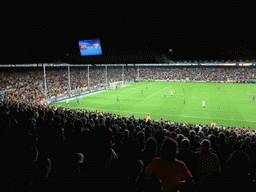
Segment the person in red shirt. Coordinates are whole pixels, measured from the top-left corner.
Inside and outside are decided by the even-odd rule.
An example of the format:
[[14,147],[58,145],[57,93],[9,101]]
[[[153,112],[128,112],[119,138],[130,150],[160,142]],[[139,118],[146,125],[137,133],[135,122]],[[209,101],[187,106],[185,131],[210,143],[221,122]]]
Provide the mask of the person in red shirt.
[[[194,185],[194,181],[192,176],[186,166],[183,162],[176,159],[176,157],[178,153],[178,145],[176,141],[170,138],[165,138],[165,139],[162,144],[161,152],[161,156],[159,157],[154,158],[149,164],[145,170],[145,173],[148,177],[152,175],[155,175],[155,177],[161,180],[161,181],[163,192],[171,191],[174,192],[179,192],[179,188],[183,186],[192,186]],[[182,178],[186,179],[184,180],[186,181],[181,181]]]

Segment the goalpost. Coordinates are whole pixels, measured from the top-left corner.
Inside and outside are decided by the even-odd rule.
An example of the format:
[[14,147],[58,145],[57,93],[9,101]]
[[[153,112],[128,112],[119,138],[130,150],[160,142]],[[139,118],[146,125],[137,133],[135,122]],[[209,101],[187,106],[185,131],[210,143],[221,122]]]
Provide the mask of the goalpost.
[[116,81],[118,82],[109,83],[109,89],[112,90],[113,90],[122,86],[123,85],[123,81]]
[[[44,104],[49,104],[53,102],[57,102],[62,100],[65,99],[74,99],[73,97],[82,95],[91,92],[106,89],[114,90],[117,88],[122,87],[128,82],[123,78],[125,78],[124,71],[124,64],[106,64],[105,66],[105,84],[103,81],[99,83],[95,83],[95,87],[93,84],[91,84],[95,82],[90,80],[90,67],[92,67],[92,73],[99,69],[95,68],[96,67],[101,67],[105,65],[103,64],[95,64],[95,67],[90,64],[75,64],[77,65],[64,63],[62,64],[53,64],[43,63],[41,66],[43,67],[44,75],[44,82],[43,99],[42,99]],[[68,80],[67,85],[65,85],[65,90],[64,90],[59,94],[58,95],[55,91],[52,95],[52,90],[47,90],[48,86],[47,85],[47,79],[46,68],[49,67],[59,67],[66,68],[67,66],[67,74],[64,74],[67,76]],[[73,75],[71,79],[70,68],[71,67],[83,67],[84,71],[80,71],[80,75],[78,75],[79,77],[84,76],[82,85],[83,87],[79,87],[80,85],[77,87],[76,83],[73,82],[76,81],[81,81],[73,78]],[[119,74],[116,74],[115,68],[113,69],[110,68],[110,73],[111,75],[115,74],[114,80],[109,76],[108,78],[108,66],[113,67],[111,66],[118,67],[122,67],[122,73],[120,77]],[[111,80],[107,81],[109,77]],[[81,75],[81,72],[83,72],[83,75]],[[86,80],[87,78],[87,82],[83,82]],[[87,67],[87,72],[86,70]],[[104,72],[103,75],[104,77]],[[53,82],[56,83],[58,82]]]
[[[122,81],[115,81],[111,83],[109,81],[109,90],[115,90],[115,89],[123,86],[125,82],[124,81],[124,64],[121,64],[122,68]],[[107,71],[107,65],[106,67],[106,73]]]

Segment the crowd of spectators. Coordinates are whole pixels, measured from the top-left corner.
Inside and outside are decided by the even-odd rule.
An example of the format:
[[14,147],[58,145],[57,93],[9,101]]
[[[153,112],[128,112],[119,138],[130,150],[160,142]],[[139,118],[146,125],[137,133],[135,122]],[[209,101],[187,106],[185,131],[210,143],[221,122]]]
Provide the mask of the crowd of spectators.
[[[1,79],[0,88],[1,96],[19,100],[27,101],[32,102],[39,102],[41,103],[42,99],[45,99],[45,92],[44,71],[41,69],[26,69],[28,70],[21,69],[17,70],[15,71],[0,71],[0,81]],[[60,97],[64,95],[70,95],[69,91],[73,92],[76,91],[82,92],[88,89],[88,73],[87,68],[79,68],[71,69],[70,74],[70,91],[69,88],[69,77],[67,67],[66,69],[60,68],[46,70],[47,94],[48,98],[56,97]],[[105,68],[93,68],[89,70],[90,85],[89,86],[90,88],[94,88],[106,86],[106,83],[108,84],[115,81],[122,81],[122,71],[118,68],[110,68],[107,73],[107,82],[106,81],[106,77]],[[135,75],[134,77],[131,69],[125,71],[125,82],[134,81]]]
[[[137,68],[127,67],[124,70],[124,76],[122,76],[122,67],[108,67],[107,72],[107,78],[105,67],[92,67],[89,71],[90,84],[88,87],[88,69],[76,67],[70,69],[70,91],[69,88],[69,77],[67,68],[47,68],[46,72],[47,92],[47,98],[57,98],[66,95],[74,94],[74,92],[81,92],[85,91],[89,88],[95,88],[107,86],[111,82],[121,81],[130,82],[138,80],[138,75]],[[174,80],[183,80],[187,79],[191,80],[220,81],[226,82],[228,79],[237,80],[256,80],[256,68],[190,68],[151,67],[143,67],[139,69],[139,76],[140,80],[145,81],[154,79],[155,80],[161,80],[165,79]],[[0,75],[0,90],[1,96],[18,100],[40,103],[41,105],[45,100],[44,71],[41,69],[29,69],[12,69],[12,71],[1,70]]]
[[134,117],[124,117],[114,114],[88,111],[83,109],[76,110],[60,108],[54,109],[48,106],[22,102],[5,98],[0,101],[0,110],[2,157],[2,189],[17,191],[21,190],[56,189],[64,189],[68,190],[79,189],[92,191],[99,190],[107,190],[118,191],[122,190],[147,192],[148,191],[186,191],[227,190],[237,190],[255,191],[256,157],[256,136],[248,133],[247,131],[237,134],[232,127],[227,129],[206,126],[178,123],[172,124],[161,121],[138,119]]
[[166,78],[164,79],[176,80],[185,79],[187,78],[191,80],[197,80],[216,81],[227,81],[227,79],[237,80],[244,79],[252,79],[256,80],[256,69],[254,68],[201,68],[168,68],[158,67],[160,68],[155,68],[153,72],[153,77],[157,79]]

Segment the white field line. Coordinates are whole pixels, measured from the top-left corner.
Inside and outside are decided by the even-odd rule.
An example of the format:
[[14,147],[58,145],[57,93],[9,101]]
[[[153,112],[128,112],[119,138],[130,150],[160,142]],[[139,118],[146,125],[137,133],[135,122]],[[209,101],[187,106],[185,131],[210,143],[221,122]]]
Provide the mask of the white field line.
[[[196,118],[213,119],[213,117],[205,117],[193,116],[177,115],[164,114],[156,113],[149,113],[155,115],[171,116],[181,117]],[[131,113],[135,114],[137,113],[142,114],[146,114],[147,116],[148,112],[142,112],[126,111],[114,110],[110,110],[98,109],[97,107],[97,110],[106,112],[109,111],[123,112],[127,113]],[[254,122],[256,122],[256,121],[248,120],[243,120],[231,119],[215,118],[214,117],[215,121],[217,119],[221,120],[236,121]],[[96,108],[85,108],[87,109],[96,110]],[[79,107],[73,107],[76,108],[81,108]]]
[[151,97],[161,91],[167,88],[168,87],[172,86],[170,85],[162,89],[148,97],[143,100],[145,100]]
[[[98,94],[104,92],[105,92],[105,90],[101,90],[101,91],[91,93],[85,94],[87,95],[82,95],[78,96],[78,98],[82,98],[87,97]],[[71,98],[68,98],[69,101],[76,100],[77,96],[75,96]],[[66,101],[66,99],[63,99],[57,102],[54,103],[58,104],[56,103],[61,103]]]
[[[136,89],[141,88],[140,85],[139,87],[131,88],[125,89],[127,90],[121,90],[125,92]],[[110,97],[105,97],[103,98],[111,99],[116,98],[116,96],[112,97],[114,96]],[[110,91],[112,91],[111,89]],[[107,90],[106,92],[108,92]]]
[[246,91],[248,92],[246,93],[251,95],[252,94],[253,96],[254,92],[253,90],[249,91]]

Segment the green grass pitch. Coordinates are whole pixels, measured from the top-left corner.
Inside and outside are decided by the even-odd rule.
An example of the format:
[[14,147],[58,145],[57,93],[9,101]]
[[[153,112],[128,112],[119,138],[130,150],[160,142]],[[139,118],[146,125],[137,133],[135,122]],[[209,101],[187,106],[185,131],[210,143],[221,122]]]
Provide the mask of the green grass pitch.
[[[92,111],[108,112],[114,114],[119,114],[123,116],[130,116],[132,112],[135,117],[144,119],[150,113],[151,119],[158,120],[162,118],[167,121],[188,123],[195,124],[205,124],[210,125],[213,120],[217,126],[226,126],[245,127],[249,126],[254,129],[256,129],[256,101],[253,101],[252,97],[256,92],[256,85],[252,84],[201,83],[189,83],[167,82],[143,82],[141,83],[136,83],[114,90],[106,91],[90,96],[80,98],[80,104],[77,104],[76,99],[70,100],[68,108],[73,109],[85,109]],[[57,104],[63,107],[67,107],[66,100]],[[202,106],[203,99],[205,102],[205,109]],[[119,97],[120,103],[116,103],[117,97]],[[186,102],[185,106],[183,101],[184,97]],[[171,96],[171,90],[173,90],[173,96]],[[141,89],[143,89],[143,94],[141,94]],[[164,97],[164,92],[166,92],[166,97]],[[145,89],[147,85],[149,89]],[[218,90],[218,86],[220,86],[220,90]],[[185,91],[183,91],[183,87],[185,87]]]

